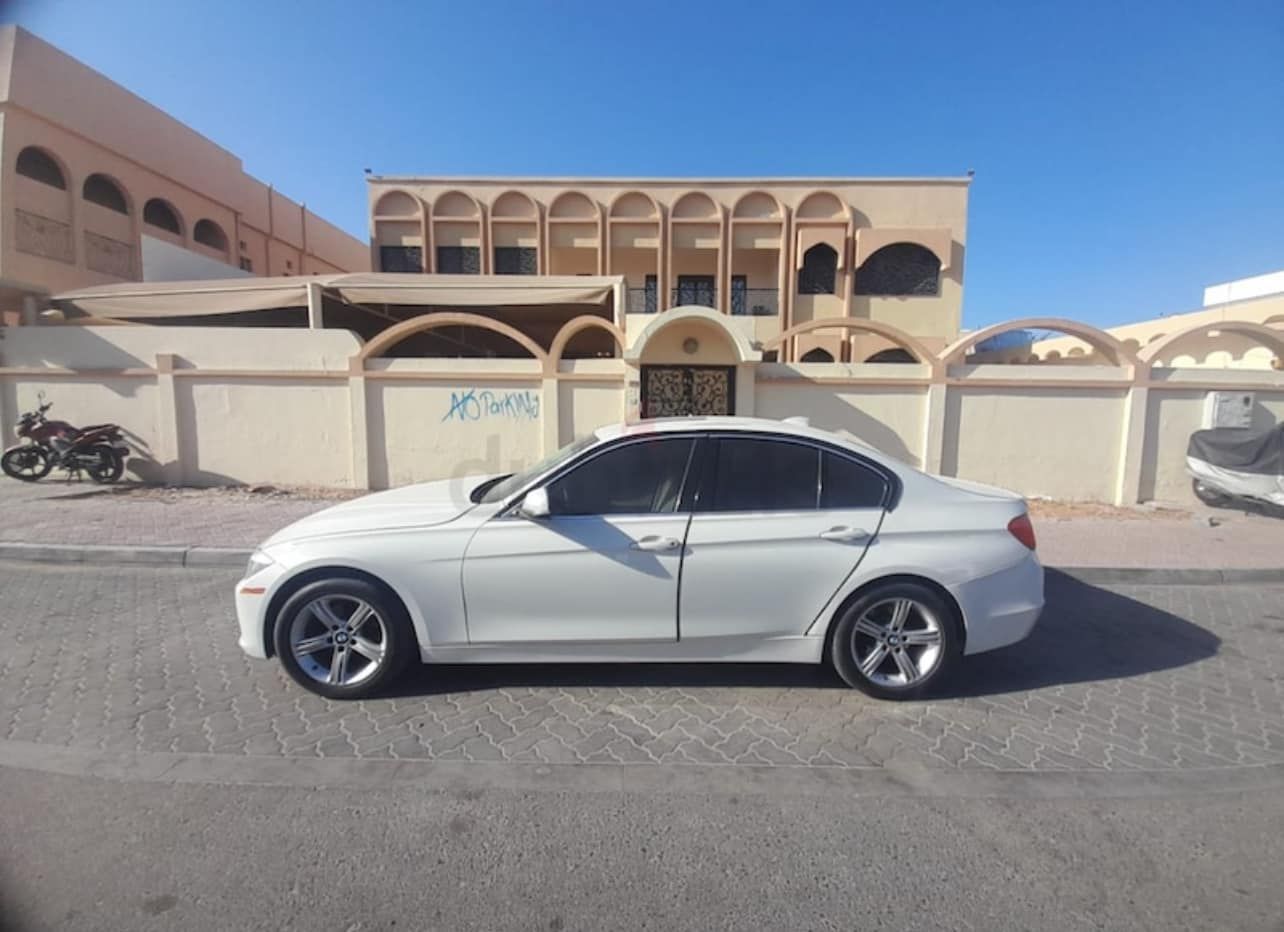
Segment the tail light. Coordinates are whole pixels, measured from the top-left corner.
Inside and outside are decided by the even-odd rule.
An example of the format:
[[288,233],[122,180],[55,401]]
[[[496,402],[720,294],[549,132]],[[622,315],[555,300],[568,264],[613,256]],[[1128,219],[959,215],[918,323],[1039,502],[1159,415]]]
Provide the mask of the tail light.
[[1034,529],[1027,512],[1011,520],[1007,526],[1007,530],[1022,544],[1030,550],[1035,550],[1037,545]]

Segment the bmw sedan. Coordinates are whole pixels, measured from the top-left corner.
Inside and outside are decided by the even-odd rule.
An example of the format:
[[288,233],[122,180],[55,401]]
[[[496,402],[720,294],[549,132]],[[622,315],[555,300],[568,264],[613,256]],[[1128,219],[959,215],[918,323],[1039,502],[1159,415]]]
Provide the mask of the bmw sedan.
[[1030,632],[1043,606],[1043,574],[1024,500],[1001,489],[925,474],[852,438],[812,428],[804,422],[726,417],[661,420],[604,428],[520,473],[424,483],[370,495],[321,511],[278,532],[256,550],[235,595],[242,650],[256,658],[274,657],[306,689],[336,699],[361,698],[383,689],[414,660],[427,663],[648,662],[757,662],[828,663],[849,685],[888,699],[915,697],[940,684],[964,657],[1018,642]]

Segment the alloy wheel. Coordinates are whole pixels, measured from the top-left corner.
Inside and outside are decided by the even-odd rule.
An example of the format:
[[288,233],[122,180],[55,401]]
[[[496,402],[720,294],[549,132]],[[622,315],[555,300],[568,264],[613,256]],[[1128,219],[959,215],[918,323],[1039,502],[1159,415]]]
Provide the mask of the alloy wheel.
[[302,672],[317,683],[339,687],[355,686],[373,677],[385,662],[388,653],[389,631],[387,624],[372,605],[354,596],[336,594],[317,597],[295,614],[290,626],[289,643],[291,654]]
[[877,602],[866,609],[851,628],[851,653],[861,673],[875,685],[900,689],[915,686],[928,678],[941,662],[944,645],[942,621],[930,607],[913,599],[898,597]]

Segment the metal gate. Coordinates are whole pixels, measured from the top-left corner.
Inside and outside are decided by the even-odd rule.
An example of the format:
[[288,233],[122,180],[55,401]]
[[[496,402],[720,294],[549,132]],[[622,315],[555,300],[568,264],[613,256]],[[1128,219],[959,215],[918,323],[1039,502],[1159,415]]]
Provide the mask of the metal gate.
[[650,418],[701,415],[729,415],[734,413],[735,366],[671,366],[643,365],[641,369],[641,417]]

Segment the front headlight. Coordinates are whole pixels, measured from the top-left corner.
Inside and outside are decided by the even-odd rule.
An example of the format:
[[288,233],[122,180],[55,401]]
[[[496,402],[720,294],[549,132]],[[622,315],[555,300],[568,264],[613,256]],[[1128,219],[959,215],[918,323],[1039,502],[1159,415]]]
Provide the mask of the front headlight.
[[250,578],[273,564],[273,560],[261,551],[256,550],[252,554],[249,560],[244,578]]

